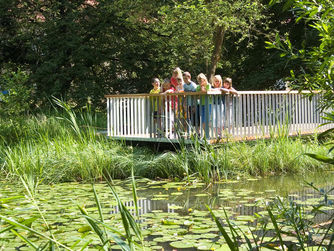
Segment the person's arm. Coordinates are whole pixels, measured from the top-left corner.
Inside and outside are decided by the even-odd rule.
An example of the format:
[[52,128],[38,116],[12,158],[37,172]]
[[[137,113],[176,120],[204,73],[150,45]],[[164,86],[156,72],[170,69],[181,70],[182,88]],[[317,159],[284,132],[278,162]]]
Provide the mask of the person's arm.
[[174,90],[170,89],[166,90],[163,94],[170,93],[174,93]]
[[230,90],[226,88],[220,88],[221,91],[225,94],[229,94],[230,92]]
[[233,94],[237,95],[239,93],[232,87],[229,89],[231,94]]
[[196,92],[201,92],[201,86],[199,84],[196,88]]

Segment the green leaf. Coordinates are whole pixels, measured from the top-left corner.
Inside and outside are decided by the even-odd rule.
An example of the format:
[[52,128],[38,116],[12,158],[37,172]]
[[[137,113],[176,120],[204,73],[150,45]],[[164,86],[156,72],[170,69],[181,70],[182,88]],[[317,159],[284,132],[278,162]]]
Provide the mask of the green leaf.
[[100,220],[102,222],[104,222],[104,216],[103,218],[102,208],[97,194],[95,188],[94,184],[92,184],[94,196],[95,201],[98,209]]
[[216,217],[211,209],[208,205],[206,205],[212,217],[216,223],[217,226],[219,230],[223,236],[229,247],[231,251],[237,251],[238,249],[238,245],[237,243],[232,241],[232,240],[220,222]]
[[305,153],[305,155],[306,155],[321,162],[329,164],[334,165],[334,158],[327,157],[322,155],[310,153]]
[[[94,220],[91,218],[85,216],[88,216],[88,214],[86,210],[80,206],[78,204],[78,207],[82,214],[86,219],[90,226],[94,231],[100,239],[102,244],[106,242],[106,237],[105,239],[104,233]],[[104,248],[102,248],[105,250],[108,250]]]
[[14,220],[2,215],[0,215],[1,220],[2,219],[13,226],[20,228],[21,228],[39,236],[43,238],[53,242],[59,246],[66,249],[67,250],[71,250],[71,249],[54,239],[39,232],[33,229],[22,224],[17,222]]
[[33,243],[25,237],[20,234],[13,229],[11,229],[11,232],[15,234],[17,236],[27,244],[32,247],[36,250],[39,248]]
[[134,203],[136,211],[136,214],[139,220],[139,215],[138,202],[138,198],[137,193],[136,184],[134,176],[134,172],[133,167],[132,165],[131,172],[131,177],[132,191]]
[[283,7],[283,11],[286,11],[290,9],[293,5],[295,1],[296,0],[289,0],[287,1],[286,1]]
[[284,243],[282,238],[280,229],[279,228],[275,217],[270,209],[268,208],[267,210],[269,214],[271,220],[274,226],[277,237],[278,236],[282,250],[284,250]]

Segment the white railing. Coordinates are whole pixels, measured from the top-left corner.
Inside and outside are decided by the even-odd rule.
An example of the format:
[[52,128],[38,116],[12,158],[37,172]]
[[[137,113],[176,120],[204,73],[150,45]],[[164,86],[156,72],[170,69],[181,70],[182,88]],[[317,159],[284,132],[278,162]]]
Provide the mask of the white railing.
[[242,139],[248,139],[266,137],[283,133],[291,135],[312,133],[330,128],[332,124],[319,128],[317,127],[325,122],[322,118],[323,113],[318,110],[321,94],[315,94],[311,100],[302,93],[295,91],[241,91],[236,95],[225,95],[212,90],[207,93],[150,94],[120,95],[107,95],[108,127],[108,136],[122,138],[153,139],[160,139],[164,138],[175,139],[182,137],[188,139],[195,135],[209,139],[232,137]]

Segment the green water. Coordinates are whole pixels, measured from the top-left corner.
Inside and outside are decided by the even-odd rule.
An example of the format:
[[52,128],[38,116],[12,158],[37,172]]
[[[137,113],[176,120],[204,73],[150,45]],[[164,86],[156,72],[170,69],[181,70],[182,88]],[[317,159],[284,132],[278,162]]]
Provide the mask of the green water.
[[[188,182],[153,181],[145,179],[137,179],[137,189],[138,187],[140,224],[148,246],[157,250],[172,250],[170,243],[177,245],[187,240],[189,250],[204,250],[217,249],[224,244],[224,239],[219,235],[217,225],[210,219],[206,204],[212,208],[217,216],[223,217],[223,207],[240,227],[246,229],[255,227],[257,223],[253,213],[266,214],[265,207],[278,196],[290,199],[297,203],[305,206],[307,212],[314,206],[324,201],[320,193],[328,191],[334,184],[334,172],[326,172],[303,176],[285,176],[224,182],[212,185],[207,185],[196,180]],[[98,213],[91,184],[64,183],[53,185],[39,185],[36,194],[36,202],[50,228],[51,232],[58,241],[68,246],[78,243],[75,250],[89,240],[88,250],[94,250],[99,242],[98,237],[91,231],[87,231],[87,222],[80,213],[77,205],[84,206],[91,217],[98,219]],[[30,218],[34,216],[39,218],[32,223],[32,228],[44,233],[50,233],[46,229],[46,224],[42,220],[36,206],[32,202],[25,194],[24,188],[17,184],[8,184],[3,181],[0,185],[0,214],[19,220]],[[115,200],[106,184],[96,184],[96,189],[101,202],[106,223],[120,230],[123,229]],[[32,250],[25,243],[10,232],[1,232],[6,226],[5,222],[0,220],[0,249],[9,250]],[[132,200],[131,181],[115,181],[115,187],[122,200],[134,214],[134,205]],[[328,202],[325,210],[327,214],[318,215],[312,219],[315,224],[325,222],[331,219],[334,207],[334,191],[328,195]],[[20,232],[37,244],[43,241],[25,231]],[[305,181],[312,182],[321,192],[315,190],[306,185]],[[24,196],[8,202],[2,199],[20,195]]]

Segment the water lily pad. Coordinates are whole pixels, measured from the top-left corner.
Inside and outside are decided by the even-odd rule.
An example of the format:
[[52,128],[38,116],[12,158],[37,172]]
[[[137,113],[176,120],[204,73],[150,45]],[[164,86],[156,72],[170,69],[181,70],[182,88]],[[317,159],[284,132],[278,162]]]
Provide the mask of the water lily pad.
[[172,237],[163,236],[165,237],[158,237],[153,239],[153,241],[157,242],[158,243],[162,243],[174,240],[175,239],[172,235]]
[[189,241],[183,240],[185,241],[175,241],[170,243],[170,247],[171,246],[174,248],[192,248],[194,247],[194,243]]
[[80,227],[78,230],[79,233],[84,233],[92,230],[90,226],[89,225],[85,225],[87,226]]
[[183,223],[183,225],[188,226],[192,225],[195,223],[193,221],[185,220]]
[[196,234],[200,234],[212,232],[211,231],[210,229],[192,229],[192,231],[191,229],[192,233]]
[[201,194],[196,194],[195,197],[205,197],[209,196],[209,194],[205,194],[203,193]]
[[182,206],[174,205],[169,205],[168,208],[171,209],[182,209],[183,207]]
[[217,237],[217,234],[209,233],[205,234],[204,235],[203,233],[202,238],[212,239]]
[[236,220],[239,221],[249,221],[251,222],[255,220],[255,217],[254,216],[246,215],[240,215],[236,217]]
[[247,181],[258,181],[260,179],[254,178],[248,178]]
[[183,192],[175,192],[171,193],[171,195],[176,196],[183,195]]
[[164,200],[167,198],[161,197],[157,197],[150,199],[153,201],[157,201]]
[[170,196],[167,194],[155,194],[154,197],[159,198],[167,198]]
[[267,193],[275,193],[276,191],[277,190],[271,189],[272,190],[269,189],[264,191]]
[[252,207],[256,206],[256,204],[254,203],[246,203],[244,204],[243,205],[243,206]]
[[162,219],[161,222],[163,225],[178,225],[179,223],[174,220]]
[[221,246],[220,244],[212,243],[205,243],[201,242],[197,244],[196,245],[197,249],[200,250],[218,250]]
[[[163,247],[161,246],[156,245],[154,246],[149,247],[153,250],[163,250]],[[145,250],[146,250],[146,249],[145,248]]]
[[187,234],[183,236],[183,239],[188,240],[196,240],[204,237],[201,236],[203,235],[193,234]]
[[203,217],[209,215],[209,212],[205,211],[200,211],[196,210],[192,212],[191,215],[199,217]]
[[220,248],[215,249],[215,251],[230,251],[230,249],[228,245],[229,244],[224,244],[219,247]]
[[112,250],[122,250],[121,246],[117,245],[113,245],[112,247],[111,245]]

